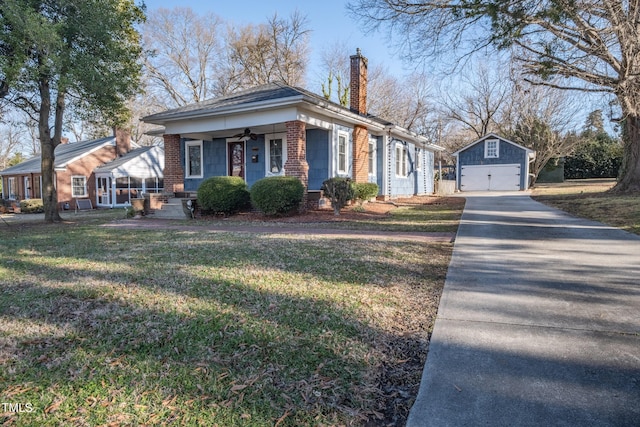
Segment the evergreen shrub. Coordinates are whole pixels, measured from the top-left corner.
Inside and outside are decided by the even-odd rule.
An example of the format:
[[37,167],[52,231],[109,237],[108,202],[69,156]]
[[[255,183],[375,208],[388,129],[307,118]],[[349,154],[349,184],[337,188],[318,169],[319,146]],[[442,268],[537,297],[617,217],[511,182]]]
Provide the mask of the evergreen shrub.
[[379,186],[375,183],[353,183],[354,193],[354,198],[358,200],[362,205],[362,202],[367,201],[377,196],[379,192]]
[[241,177],[223,176],[209,178],[202,182],[197,191],[197,202],[202,211],[215,214],[229,215],[247,208],[250,204],[250,196],[246,182]]
[[261,179],[252,186],[250,191],[251,201],[254,207],[255,207],[267,215],[281,215],[289,213],[298,208],[304,197],[305,187],[298,178],[289,176],[275,176]]

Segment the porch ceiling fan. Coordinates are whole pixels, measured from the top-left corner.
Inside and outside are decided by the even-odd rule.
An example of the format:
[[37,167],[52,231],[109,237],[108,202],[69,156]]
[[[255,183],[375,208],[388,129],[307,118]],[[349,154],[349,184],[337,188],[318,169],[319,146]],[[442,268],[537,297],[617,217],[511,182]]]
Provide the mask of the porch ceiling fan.
[[257,140],[257,136],[255,133],[251,133],[251,132],[250,128],[246,128],[243,133],[240,133],[232,136],[231,138],[246,139]]

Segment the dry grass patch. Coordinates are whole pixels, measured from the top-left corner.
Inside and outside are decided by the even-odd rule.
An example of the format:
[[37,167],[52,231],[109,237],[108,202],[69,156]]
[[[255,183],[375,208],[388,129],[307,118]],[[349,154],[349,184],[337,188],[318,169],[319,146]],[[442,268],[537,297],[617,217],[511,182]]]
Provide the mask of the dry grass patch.
[[588,180],[572,180],[557,184],[537,184],[532,193],[534,199],[567,212],[576,216],[601,222],[640,235],[640,194],[619,194],[608,191],[615,185],[615,180],[609,179],[590,179]]

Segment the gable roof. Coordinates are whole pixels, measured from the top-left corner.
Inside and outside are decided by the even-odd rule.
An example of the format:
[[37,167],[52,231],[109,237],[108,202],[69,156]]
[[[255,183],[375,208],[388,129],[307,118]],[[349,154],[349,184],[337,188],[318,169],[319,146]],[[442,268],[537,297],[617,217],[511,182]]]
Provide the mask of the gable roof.
[[159,146],[145,146],[133,150],[121,157],[98,167],[93,171],[97,174],[110,174],[116,177],[132,176],[138,178],[162,177],[164,166],[164,149]]
[[[55,150],[55,158],[54,169],[60,169],[65,168],[68,164],[104,146],[111,145],[115,145],[115,137],[111,136],[92,140],[58,145]],[[0,172],[1,175],[16,175],[34,173],[41,173],[41,155],[39,154],[31,158],[14,166],[8,168]]]
[[515,146],[526,151],[528,158],[535,158],[535,151],[502,137],[494,133],[490,133],[485,135],[479,139],[467,145],[451,154],[454,156],[458,156],[462,152],[479,143],[483,142],[488,139],[498,139],[505,142]]

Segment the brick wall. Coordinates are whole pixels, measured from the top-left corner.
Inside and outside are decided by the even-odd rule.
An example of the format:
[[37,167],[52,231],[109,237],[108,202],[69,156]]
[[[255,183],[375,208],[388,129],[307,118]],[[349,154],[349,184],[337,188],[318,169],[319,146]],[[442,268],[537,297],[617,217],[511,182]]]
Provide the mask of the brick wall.
[[181,161],[180,142],[180,135],[173,134],[164,135],[164,149],[165,155],[164,178],[164,190],[169,193],[182,192],[184,191],[184,169]]
[[285,175],[297,177],[303,184],[305,188],[305,199],[301,205],[306,208],[308,183],[308,176],[309,166],[306,159],[306,126],[304,122],[298,121],[286,122],[287,136],[287,159],[284,166]]
[[369,179],[369,141],[368,128],[357,125],[354,127],[353,138],[353,166],[352,164],[353,173],[352,180],[357,183],[366,183]]
[[[368,77],[367,72],[367,59],[362,55],[359,48],[356,54],[350,57],[350,109],[358,114],[363,115],[367,115],[367,81]],[[356,125],[353,132],[353,148],[352,179],[357,183],[368,182],[369,166],[369,155],[368,130],[366,126]]]
[[367,114],[367,82],[368,78],[367,71],[367,66],[368,62],[366,58],[361,55],[360,49],[357,49],[357,54],[350,57],[350,109],[358,114],[365,115]]

